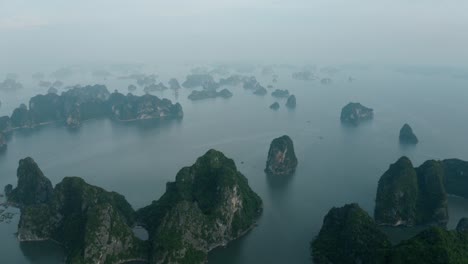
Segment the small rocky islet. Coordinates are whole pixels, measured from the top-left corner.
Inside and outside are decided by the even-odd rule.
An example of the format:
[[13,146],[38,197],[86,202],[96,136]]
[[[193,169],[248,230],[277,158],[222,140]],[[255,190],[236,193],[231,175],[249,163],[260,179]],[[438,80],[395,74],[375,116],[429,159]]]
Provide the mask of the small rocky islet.
[[188,99],[189,99],[193,101],[206,99],[213,98],[218,98],[218,97],[227,99],[228,98],[232,97],[234,95],[227,89],[223,89],[219,91],[213,90],[203,90],[199,91],[195,90],[194,89],[188,97]]
[[417,137],[414,133],[412,129],[408,124],[404,124],[402,128],[400,130],[399,138],[399,142],[402,144],[407,144],[414,145],[418,143],[419,141]]
[[[191,166],[183,168],[177,173],[175,182],[167,183],[165,194],[161,198],[147,206],[135,211],[122,195],[89,184],[79,177],[66,177],[54,188],[31,157],[20,160],[17,174],[18,182],[15,188],[10,185],[6,187],[8,202],[20,207],[21,213],[17,236],[20,241],[34,241],[53,240],[63,245],[67,254],[66,263],[122,263],[132,261],[141,261],[149,263],[206,263],[207,253],[218,246],[223,246],[251,230],[262,212],[262,201],[258,195],[250,189],[247,178],[239,172],[233,160],[216,150],[209,150]],[[146,227],[149,233],[149,240],[145,241],[139,239],[132,233],[132,227],[138,224]]]
[[340,119],[342,123],[356,126],[365,121],[367,121],[373,119],[374,113],[373,114],[373,109],[366,107],[359,103],[348,103],[347,105],[342,108]]
[[289,176],[295,173],[298,162],[297,158],[295,154],[293,142],[289,136],[285,135],[278,138],[276,138],[271,142],[267,158],[266,166],[264,171],[267,175],[280,176]]

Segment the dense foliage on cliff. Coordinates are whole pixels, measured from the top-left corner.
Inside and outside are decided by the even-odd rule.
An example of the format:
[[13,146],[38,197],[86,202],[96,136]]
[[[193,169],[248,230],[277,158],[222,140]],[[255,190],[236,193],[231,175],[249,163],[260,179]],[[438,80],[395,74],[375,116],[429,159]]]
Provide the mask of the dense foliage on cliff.
[[317,238],[311,243],[312,255],[315,263],[360,263],[364,264],[369,263],[373,263],[381,256],[384,249],[390,247],[390,243],[383,232],[379,230],[376,224],[368,214],[356,204],[349,204],[339,208],[332,208],[324,218],[323,225]]
[[224,244],[240,236],[252,227],[261,212],[262,200],[249,188],[247,180],[237,169],[233,160],[226,157],[220,152],[215,150],[210,150],[196,161],[194,165],[181,169],[176,176],[176,181],[167,184],[166,193],[158,200],[137,212],[139,218],[148,228],[152,242],[152,258],[153,262],[174,263],[201,263],[205,261],[207,252],[213,248]]
[[414,168],[410,160],[406,157],[402,157],[386,171],[379,181],[377,192],[375,211],[375,219],[377,223],[389,225],[405,225],[434,224],[444,225],[448,221],[447,196],[444,186],[444,171],[440,162],[431,160],[426,162],[418,168]]

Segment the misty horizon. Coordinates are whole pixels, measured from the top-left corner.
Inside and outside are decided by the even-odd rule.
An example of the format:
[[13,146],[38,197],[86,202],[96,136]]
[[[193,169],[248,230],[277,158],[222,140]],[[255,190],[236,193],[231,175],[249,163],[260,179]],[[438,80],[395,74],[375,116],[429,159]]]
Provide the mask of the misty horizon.
[[296,1],[193,1],[181,0],[167,2],[157,1],[90,1],[68,2],[47,0],[43,1],[1,1],[0,6],[0,33],[2,37],[0,44],[0,68],[5,72],[28,68],[39,70],[45,67],[60,67],[79,64],[139,63],[160,65],[171,64],[225,62],[266,63],[293,63],[330,65],[337,64],[376,64],[449,66],[466,67],[468,39],[468,22],[465,13],[468,8],[466,1],[388,1]]

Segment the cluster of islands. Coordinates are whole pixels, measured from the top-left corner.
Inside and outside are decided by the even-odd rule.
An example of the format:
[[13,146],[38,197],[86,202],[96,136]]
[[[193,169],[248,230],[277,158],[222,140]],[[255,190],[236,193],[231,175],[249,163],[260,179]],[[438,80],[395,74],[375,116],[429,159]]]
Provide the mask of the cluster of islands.
[[[226,157],[222,152],[210,149],[192,165],[181,169],[175,177],[175,181],[167,183],[165,192],[159,199],[144,207],[134,210],[122,195],[89,184],[79,177],[66,177],[54,187],[35,161],[30,156],[20,160],[17,172],[17,183],[15,187],[9,183],[4,189],[9,204],[20,208],[21,212],[17,235],[20,241],[37,241],[52,240],[62,244],[67,253],[66,263],[123,263],[133,261],[148,263],[204,263],[207,259],[207,253],[216,247],[223,246],[246,233],[253,228],[262,212],[262,200],[249,186],[247,178],[238,170],[234,161]],[[297,164],[292,141],[288,136],[283,136],[272,141],[268,154],[265,173],[282,177],[293,174]],[[136,225],[145,227],[149,234],[148,240],[142,240],[136,237],[132,230]]]
[[[247,178],[237,168],[235,161],[211,148],[190,166],[184,167],[175,175],[175,180],[166,184],[166,191],[162,196],[142,208],[134,209],[123,195],[89,184],[79,177],[66,177],[54,187],[35,161],[30,156],[20,160],[17,172],[17,182],[15,186],[8,184],[4,189],[8,205],[18,207],[21,212],[17,235],[20,242],[52,240],[62,245],[67,255],[66,264],[95,263],[117,264],[130,262],[147,263],[205,263],[209,252],[244,235],[256,226],[263,209],[262,199],[250,188]],[[448,214],[448,194],[468,198],[468,162],[459,159],[429,160],[415,168],[409,158],[403,156],[388,168],[378,181],[373,217],[355,203],[333,208],[324,216],[322,228],[316,237],[311,237],[310,256],[314,263],[332,264],[351,263],[361,264],[434,263],[468,263],[468,218],[460,219],[456,230],[447,230]],[[193,71],[180,85],[176,78],[171,78],[167,86],[154,75],[136,74],[119,77],[136,83],[128,85],[128,95],[110,91],[103,85],[96,85],[71,87],[59,95],[57,90],[64,83],[44,81],[42,75],[33,76],[45,87],[49,87],[48,93],[30,98],[28,106],[22,104],[9,115],[0,117],[0,151],[6,151],[8,136],[16,130],[33,128],[41,125],[58,122],[71,129],[77,129],[86,120],[104,118],[125,122],[149,119],[179,119],[184,116],[181,104],[150,94],[155,91],[193,89],[187,99],[200,100],[211,98],[230,98],[234,94],[225,86],[239,86],[257,96],[265,96],[274,85],[262,86],[254,76],[235,74],[215,81],[211,73]],[[298,163],[292,138],[285,135],[272,140],[266,157],[265,174],[270,177],[286,178],[294,176]],[[374,110],[355,101],[342,107],[340,120],[344,125],[357,126],[374,118]],[[423,231],[410,239],[394,244],[382,230],[383,226],[425,227]],[[419,141],[410,125],[404,123],[397,138],[401,144],[417,145]],[[274,89],[270,95],[277,99],[285,99],[285,108],[296,109],[296,97],[286,89]],[[305,81],[318,80],[310,70],[292,73],[292,79]],[[9,90],[22,89],[20,83],[11,78],[0,84],[0,89]],[[145,228],[149,235],[147,240],[139,239],[132,230],[137,226]],[[272,76],[272,84],[279,78],[270,68],[264,68],[261,73]],[[143,87],[145,94],[137,97],[131,93]],[[329,78],[320,78],[320,84],[327,85],[333,81]],[[95,75],[106,79],[110,74],[96,71]],[[281,106],[276,101],[269,107],[277,111]]]

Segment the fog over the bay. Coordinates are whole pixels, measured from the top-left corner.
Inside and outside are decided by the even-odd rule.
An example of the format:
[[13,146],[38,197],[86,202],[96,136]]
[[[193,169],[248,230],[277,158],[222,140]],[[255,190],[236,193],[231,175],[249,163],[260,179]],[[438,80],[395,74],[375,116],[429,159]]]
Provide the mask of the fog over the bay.
[[133,62],[161,64],[171,62],[180,63],[195,62],[230,61],[305,63],[380,63],[426,65],[464,65],[468,59],[468,1],[460,0],[439,1],[435,0],[380,0],[293,0],[289,1],[245,0],[173,0],[169,1],[151,0],[86,0],[74,1],[52,0],[0,0],[0,68],[3,72],[32,68],[39,69],[44,66],[60,66],[78,63],[120,63]]

